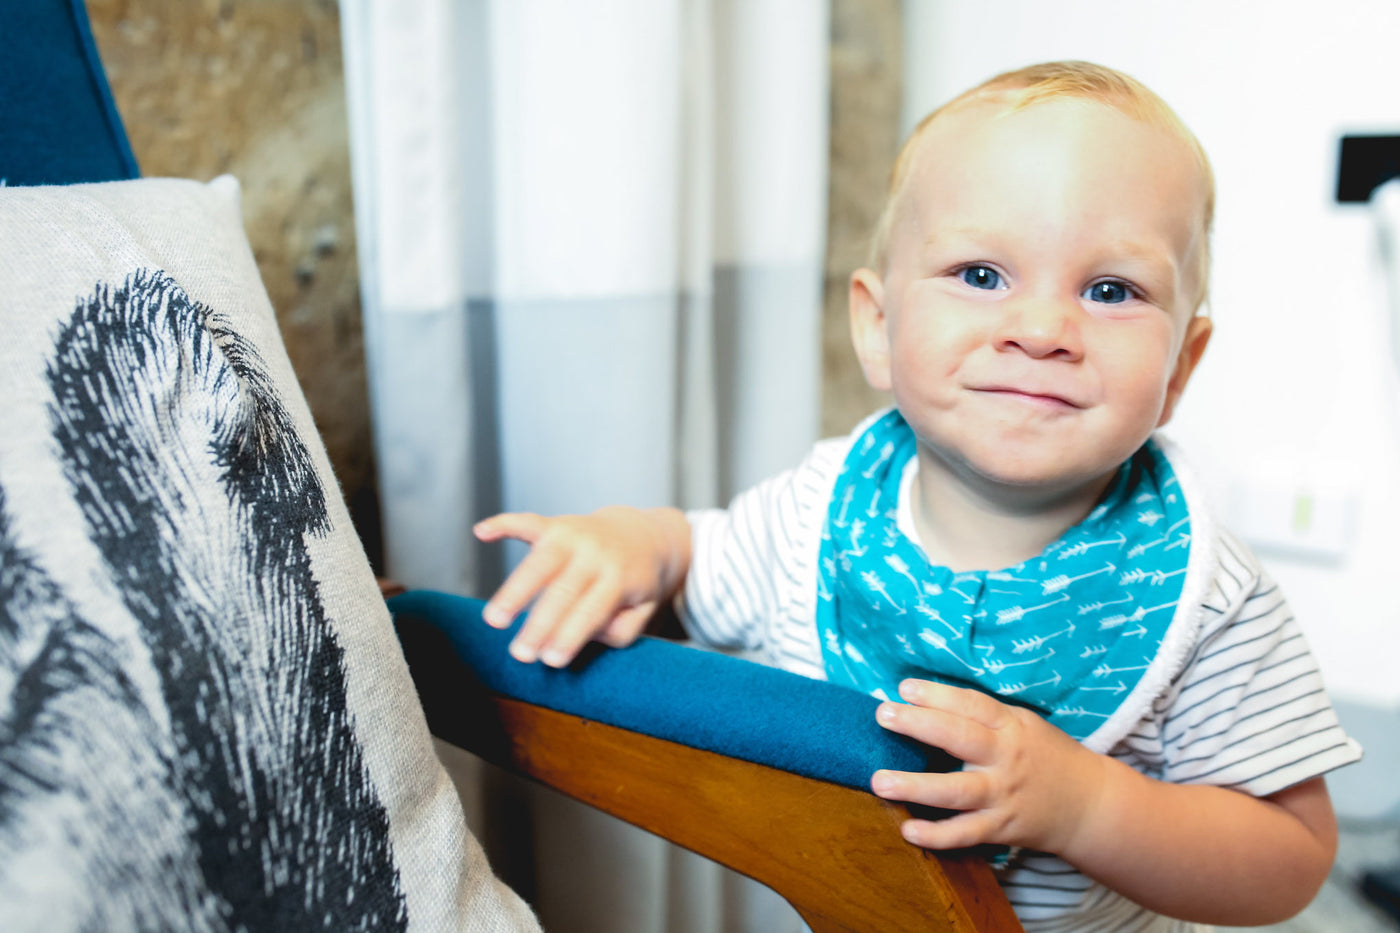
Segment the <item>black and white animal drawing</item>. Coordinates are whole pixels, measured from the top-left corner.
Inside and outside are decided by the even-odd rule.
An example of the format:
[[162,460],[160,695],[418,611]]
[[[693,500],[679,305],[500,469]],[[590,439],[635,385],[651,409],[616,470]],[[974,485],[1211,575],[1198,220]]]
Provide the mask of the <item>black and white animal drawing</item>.
[[98,284],[57,333],[46,374],[53,445],[97,559],[89,573],[127,614],[121,623],[84,617],[77,595],[66,591],[20,537],[11,513],[22,505],[0,492],[0,919],[5,929],[393,930],[407,927],[407,913],[383,804],[369,777],[347,708],[344,655],[321,604],[306,541],[328,532],[327,492],[256,350],[163,272],[139,269],[119,284]]

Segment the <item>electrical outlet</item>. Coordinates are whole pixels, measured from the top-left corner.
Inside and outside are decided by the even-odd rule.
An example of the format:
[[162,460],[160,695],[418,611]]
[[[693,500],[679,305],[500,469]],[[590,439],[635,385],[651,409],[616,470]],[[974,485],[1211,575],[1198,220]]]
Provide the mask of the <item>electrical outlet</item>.
[[1344,135],[1340,141],[1337,184],[1335,198],[1338,203],[1363,203],[1368,201],[1375,188],[1387,180],[1400,176],[1400,135]]
[[1356,501],[1355,495],[1346,488],[1313,488],[1305,484],[1280,481],[1277,477],[1251,476],[1235,478],[1228,513],[1230,526],[1248,542],[1263,551],[1287,554],[1297,559],[1334,562],[1345,559],[1351,547]]

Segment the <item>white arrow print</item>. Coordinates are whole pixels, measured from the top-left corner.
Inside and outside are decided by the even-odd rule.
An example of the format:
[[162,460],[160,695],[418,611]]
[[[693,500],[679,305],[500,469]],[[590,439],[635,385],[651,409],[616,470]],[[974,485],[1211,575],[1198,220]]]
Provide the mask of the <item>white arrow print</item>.
[[1183,547],[1189,546],[1192,536],[1188,533],[1183,533],[1178,536],[1178,539],[1167,546],[1164,550],[1171,550]]
[[1141,524],[1151,527],[1164,518],[1164,515],[1153,510],[1146,510],[1140,513],[1137,520]]
[[875,571],[863,571],[860,576],[863,582],[873,591],[884,597],[896,611],[900,615],[906,614],[906,610],[893,600]]
[[1069,716],[1090,716],[1098,718],[1108,718],[1109,714],[1093,712],[1086,710],[1081,707],[1058,708],[1055,712],[1060,715]]
[[1146,670],[1149,665],[1145,665],[1116,668],[1103,664],[1096,668],[1093,672],[1093,677],[1102,677],[1124,672]]
[[1139,624],[1134,628],[1123,632],[1121,637],[1140,637],[1146,635],[1148,631],[1145,627]]
[[1132,596],[1126,596],[1120,599],[1103,602],[1095,602],[1078,606],[1078,615],[1083,615],[1089,612],[1099,610],[1110,606],[1127,602],[1132,602]]
[[1112,686],[1086,687],[1079,688],[1086,692],[1092,691],[1099,692],[1110,692],[1116,694],[1120,694],[1127,691],[1126,685],[1120,680],[1116,685]]
[[1023,684],[999,685],[998,692],[1005,694],[1014,694],[1018,693],[1041,686],[1054,686],[1059,684],[1061,680],[1060,674],[1056,673],[1053,677],[1047,680],[1031,684]]
[[1031,612],[1038,611],[1069,600],[1068,594],[1061,593],[1058,599],[1030,607],[1015,606],[1005,610],[998,610],[996,624],[999,626],[1018,621]]
[[872,497],[869,504],[865,510],[866,515],[871,518],[879,517],[880,512],[878,505],[881,496],[881,491],[877,488]]
[[963,632],[955,626],[944,619],[937,610],[920,603],[916,607],[916,611],[933,621],[939,622],[947,628],[955,640],[963,638]]
[[995,675],[999,674],[1005,669],[1010,667],[1032,665],[1049,659],[1054,656],[1055,652],[1053,648],[1045,654],[1038,657],[1016,662],[1004,662],[997,660],[990,660],[986,662],[986,668],[988,672]]
[[1108,563],[1098,570],[1072,577],[1063,574],[1052,577],[1042,583],[1042,594],[1047,595],[1054,592],[1059,592],[1067,588],[1071,583],[1103,573],[1112,573],[1116,571],[1116,565]]
[[1183,568],[1169,573],[1160,570],[1146,571],[1141,569],[1129,571],[1120,577],[1120,585],[1124,585],[1147,581],[1153,586],[1158,586],[1165,582],[1168,578],[1186,573],[1187,568]]
[[894,450],[894,445],[892,441],[887,441],[881,449],[876,459],[861,475],[867,479],[872,479],[875,473],[879,468],[892,454]]
[[910,572],[910,567],[902,558],[895,554],[888,554],[883,558],[885,563],[896,573],[904,577],[917,588],[919,587],[919,582]]
[[1099,627],[1101,631],[1121,625],[1127,622],[1140,622],[1149,613],[1172,608],[1176,606],[1176,601],[1147,609],[1139,606],[1133,613],[1126,615],[1115,615],[1106,617],[1100,620]]
[[1096,655],[1106,653],[1108,649],[1106,645],[1086,646],[1079,657],[1082,659],[1086,659]]
[[845,527],[847,523],[847,512],[853,499],[855,487],[852,485],[847,487],[842,497],[842,502],[840,510],[834,524],[840,527]]
[[1072,634],[1075,629],[1074,623],[1069,623],[1066,628],[1048,634],[1035,636],[1029,639],[1021,640],[1013,640],[1013,654],[1020,654],[1030,650],[1038,650],[1046,641],[1064,634]]
[[984,673],[982,668],[969,663],[955,651],[949,647],[946,638],[934,632],[923,631],[919,633],[919,638],[935,648],[947,652],[961,664],[976,674]]
[[1092,542],[1080,542],[1066,548],[1057,555],[1060,560],[1085,554],[1092,548],[1111,544],[1121,546],[1126,544],[1126,536],[1122,531],[1115,538]]
[[1150,548],[1163,544],[1170,537],[1168,535],[1147,543],[1136,545],[1127,551],[1127,558],[1134,559],[1140,557]]

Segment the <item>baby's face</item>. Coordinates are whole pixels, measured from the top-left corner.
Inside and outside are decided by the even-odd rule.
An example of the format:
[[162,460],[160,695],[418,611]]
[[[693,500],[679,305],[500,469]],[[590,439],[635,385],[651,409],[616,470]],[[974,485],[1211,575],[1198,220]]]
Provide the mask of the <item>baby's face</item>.
[[1135,451],[1168,416],[1195,359],[1178,369],[1178,359],[1203,350],[1210,323],[1193,317],[1203,243],[1204,180],[1185,141],[1091,101],[1057,100],[1010,113],[999,104],[975,103],[936,118],[915,158],[892,234],[882,286],[888,387],[924,445],[954,470],[997,483],[1069,491],[1102,478]]

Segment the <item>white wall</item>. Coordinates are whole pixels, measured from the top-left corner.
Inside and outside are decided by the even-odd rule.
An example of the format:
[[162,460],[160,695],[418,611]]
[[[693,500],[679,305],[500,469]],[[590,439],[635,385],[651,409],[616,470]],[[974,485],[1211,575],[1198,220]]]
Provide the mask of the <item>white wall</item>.
[[904,127],[960,91],[1000,71],[1045,59],[1084,58],[1127,71],[1160,93],[1198,134],[1214,163],[1219,191],[1212,289],[1216,336],[1169,432],[1186,446],[1228,518],[1243,489],[1279,488],[1281,498],[1269,507],[1288,526],[1296,489],[1329,489],[1358,506],[1346,550],[1329,563],[1258,550],[1287,593],[1337,697],[1383,708],[1400,707],[1400,387],[1391,365],[1373,228],[1366,207],[1334,205],[1337,141],[1343,132],[1400,132],[1400,4],[1344,0],[1302,7],[1230,0],[1188,0],[1150,4],[1103,0],[1051,4],[1037,0],[906,0]]

